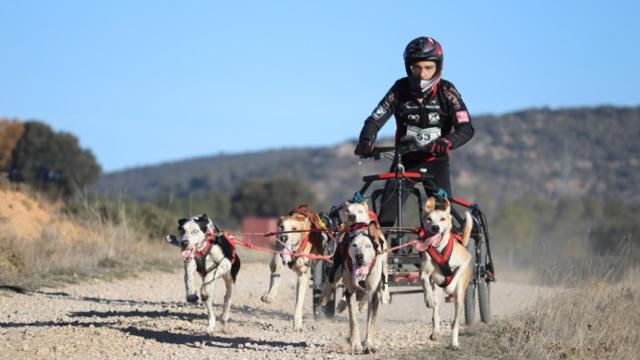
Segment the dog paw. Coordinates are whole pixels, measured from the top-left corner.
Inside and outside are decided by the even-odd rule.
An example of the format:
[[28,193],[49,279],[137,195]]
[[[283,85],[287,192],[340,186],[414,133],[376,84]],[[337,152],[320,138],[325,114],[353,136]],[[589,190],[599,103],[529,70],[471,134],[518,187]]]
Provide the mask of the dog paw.
[[347,302],[345,300],[341,300],[338,304],[336,308],[336,310],[338,313],[342,313],[348,306]]
[[266,294],[261,297],[261,301],[265,303],[269,304],[273,303],[274,299],[273,296],[269,295],[270,294]]
[[189,294],[191,295],[187,295],[186,300],[189,303],[197,303],[199,299],[199,298],[197,294]]
[[365,341],[363,345],[363,351],[365,354],[369,354],[376,353],[378,349],[376,348],[378,347],[369,342]]
[[353,354],[358,353],[362,353],[363,348],[362,344],[358,341],[352,341],[351,346],[351,353]]
[[214,334],[214,326],[207,326],[205,330],[205,334],[211,336],[215,335]]
[[438,333],[434,332],[430,335],[429,339],[433,341],[437,341],[439,337]]

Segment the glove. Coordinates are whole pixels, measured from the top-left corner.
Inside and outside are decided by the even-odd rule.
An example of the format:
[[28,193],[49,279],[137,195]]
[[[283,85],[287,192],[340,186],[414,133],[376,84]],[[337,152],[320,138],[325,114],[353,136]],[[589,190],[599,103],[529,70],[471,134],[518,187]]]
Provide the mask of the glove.
[[442,137],[435,140],[428,144],[426,150],[432,154],[437,157],[443,156],[447,156],[452,145],[452,143],[447,139]]
[[357,145],[354,151],[355,156],[356,155],[364,158],[369,157],[373,155],[373,146],[370,142],[366,142],[360,141]]

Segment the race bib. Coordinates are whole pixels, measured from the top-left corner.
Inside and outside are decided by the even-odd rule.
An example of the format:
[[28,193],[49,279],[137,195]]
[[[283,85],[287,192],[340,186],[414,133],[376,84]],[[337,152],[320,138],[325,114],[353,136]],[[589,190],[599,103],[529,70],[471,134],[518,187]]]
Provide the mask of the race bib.
[[428,144],[441,136],[441,129],[438,127],[432,127],[424,129],[420,128],[416,126],[407,126],[407,135],[415,139],[420,146],[424,146]]

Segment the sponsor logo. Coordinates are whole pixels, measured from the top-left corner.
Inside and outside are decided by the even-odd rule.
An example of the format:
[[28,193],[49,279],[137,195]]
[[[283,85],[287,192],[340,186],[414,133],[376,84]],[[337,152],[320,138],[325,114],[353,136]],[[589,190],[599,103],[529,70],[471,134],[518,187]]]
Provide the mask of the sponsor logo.
[[372,114],[372,116],[376,121],[387,113],[387,111],[383,106],[379,105],[374,111]]
[[435,124],[439,123],[440,119],[440,117],[439,113],[433,112],[432,113],[428,113],[428,119],[430,124]]
[[411,114],[407,116],[408,119],[412,121],[419,121],[420,119],[420,115],[415,114]]
[[456,117],[458,122],[461,123],[469,122],[469,116],[467,111],[457,111],[456,113]]

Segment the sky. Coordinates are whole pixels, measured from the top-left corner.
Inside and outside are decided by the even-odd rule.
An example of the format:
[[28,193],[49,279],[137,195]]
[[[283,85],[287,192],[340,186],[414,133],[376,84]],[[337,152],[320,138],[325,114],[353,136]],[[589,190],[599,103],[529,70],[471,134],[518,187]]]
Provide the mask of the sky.
[[[91,149],[105,172],[201,156],[288,147],[333,145],[357,137],[366,118],[397,78],[405,76],[402,54],[407,43],[417,36],[433,36],[444,46],[444,78],[455,83],[472,115],[497,114],[544,106],[555,108],[607,105],[634,106],[639,105],[640,57],[640,1],[547,0],[527,1],[500,0],[474,1],[277,1],[0,1],[0,118],[41,121],[77,136],[82,147]],[[383,129],[380,136],[394,133],[393,119]]]

